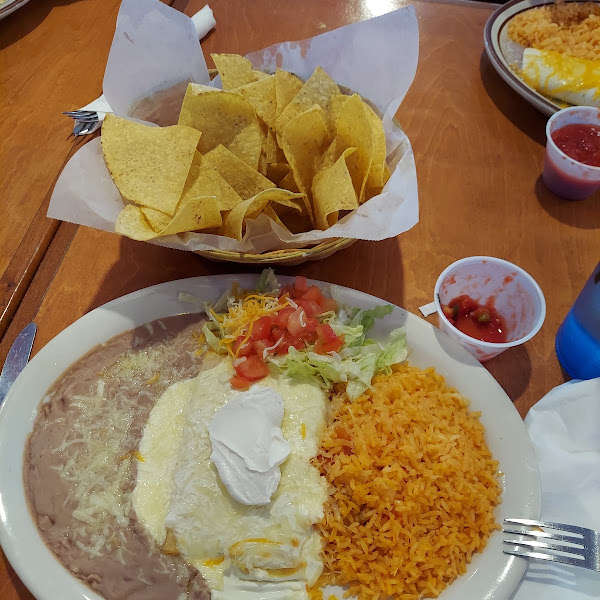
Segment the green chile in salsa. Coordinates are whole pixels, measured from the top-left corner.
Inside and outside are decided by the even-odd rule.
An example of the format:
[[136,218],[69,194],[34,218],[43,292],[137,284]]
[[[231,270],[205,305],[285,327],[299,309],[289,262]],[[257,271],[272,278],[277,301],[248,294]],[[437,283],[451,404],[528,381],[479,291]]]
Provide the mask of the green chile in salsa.
[[471,337],[482,341],[494,343],[503,343],[507,341],[506,324],[502,316],[498,314],[493,305],[493,300],[489,299],[486,305],[482,305],[467,295],[462,295],[453,299],[447,304],[442,305],[442,309],[446,317],[452,325],[462,332]]

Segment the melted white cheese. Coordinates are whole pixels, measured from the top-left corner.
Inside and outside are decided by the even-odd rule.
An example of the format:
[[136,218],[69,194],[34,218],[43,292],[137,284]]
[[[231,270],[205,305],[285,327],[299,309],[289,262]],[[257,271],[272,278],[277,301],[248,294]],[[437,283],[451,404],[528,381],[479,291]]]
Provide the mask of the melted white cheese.
[[312,527],[323,515],[323,505],[327,497],[327,484],[309,461],[316,455],[320,438],[325,426],[326,396],[316,384],[293,382],[285,378],[267,378],[257,384],[274,390],[283,397],[284,413],[281,430],[291,452],[281,467],[281,480],[269,504],[261,506],[246,506],[233,499],[223,484],[211,459],[212,448],[208,431],[210,422],[216,412],[241,393],[231,389],[229,382],[232,372],[231,364],[223,362],[194,379],[171,386],[158,401],[149,418],[140,448],[144,461],[138,464],[138,479],[132,502],[138,518],[160,545],[164,541],[167,527],[174,533],[180,553],[202,573],[213,591],[213,598],[287,598],[297,600],[306,598],[305,584],[313,585],[323,569],[320,558],[321,540]]

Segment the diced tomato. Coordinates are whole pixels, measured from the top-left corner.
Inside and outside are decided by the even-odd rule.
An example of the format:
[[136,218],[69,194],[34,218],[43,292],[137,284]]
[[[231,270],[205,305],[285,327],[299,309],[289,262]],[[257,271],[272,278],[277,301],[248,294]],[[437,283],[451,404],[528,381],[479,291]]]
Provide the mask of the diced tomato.
[[315,353],[324,354],[331,352],[338,352],[344,344],[344,336],[337,336],[332,328],[327,324],[321,324],[316,327],[316,332],[318,336],[318,340],[315,346]]
[[295,336],[291,335],[289,332],[284,335],[282,342],[278,344],[274,351],[279,355],[283,355],[288,353],[290,347],[294,347],[298,350],[302,350],[306,347],[306,343],[305,339],[303,335]]
[[293,285],[285,285],[287,286],[283,286],[279,294],[280,299],[281,298],[286,296],[290,297],[291,296],[295,293],[295,289]]
[[265,357],[264,353],[266,349],[273,345],[267,340],[257,340],[253,342],[253,352],[260,357],[263,358]]
[[302,295],[307,291],[308,287],[307,278],[303,276],[297,276],[295,279],[295,292],[298,297]]
[[284,334],[287,330],[286,328],[282,328],[277,325],[274,325],[271,329],[270,336],[269,334],[268,340],[273,342],[274,343],[282,337],[284,336]]
[[287,341],[285,337],[284,337],[282,341],[278,344],[276,346],[274,349],[274,353],[277,355],[284,355],[288,353],[290,345],[289,341]]
[[299,307],[289,317],[287,327],[288,331],[294,336],[299,335],[306,326],[307,316],[303,308]]
[[321,313],[332,311],[337,312],[338,308],[338,304],[337,303],[334,299],[326,297],[323,297],[321,304]]
[[245,336],[243,335],[237,337],[233,344],[233,350],[234,354],[238,357],[249,356],[252,352],[252,343],[249,339],[244,345]]
[[321,324],[316,327],[316,332],[319,338],[319,340],[325,343],[331,342],[338,339],[336,334],[329,324]]
[[306,313],[308,317],[314,317],[319,314],[323,313],[321,306],[316,302],[306,298],[302,297],[295,300],[298,305],[303,308]]
[[250,381],[254,381],[259,380],[265,377],[269,374],[268,366],[262,358],[256,355],[252,355],[247,358],[235,366],[235,369],[238,375]]
[[338,352],[343,345],[344,341],[341,337],[333,341],[329,342],[323,342],[320,340],[317,341],[314,349],[316,353],[321,354],[326,354],[332,352]]
[[310,300],[318,304],[322,304],[323,296],[321,290],[315,285],[310,285],[307,289],[302,295],[302,299]]
[[290,316],[296,309],[290,306],[289,306],[282,309],[276,313],[273,319],[273,323],[279,327],[283,329],[287,328],[288,321]]
[[236,374],[230,380],[231,385],[234,389],[245,390],[249,388],[252,382],[248,380],[241,376]]
[[313,344],[318,341],[318,336],[315,330],[311,330],[313,331],[308,331],[303,337],[304,341],[308,344]]
[[271,328],[272,321],[269,316],[265,315],[256,320],[253,325],[252,332],[251,336],[253,340],[262,340],[266,339],[269,335]]

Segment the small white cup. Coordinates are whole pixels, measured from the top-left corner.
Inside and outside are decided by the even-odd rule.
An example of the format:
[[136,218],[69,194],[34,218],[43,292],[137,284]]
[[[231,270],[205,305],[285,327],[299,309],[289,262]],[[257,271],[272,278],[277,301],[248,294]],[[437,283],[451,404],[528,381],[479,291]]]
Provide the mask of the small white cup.
[[[482,256],[475,256],[461,259],[447,267],[441,274],[436,283],[434,293],[435,306],[439,316],[439,328],[463,346],[481,362],[491,359],[508,348],[520,345],[532,338],[539,330],[544,322],[546,310],[544,295],[535,280],[521,268],[507,261],[498,258]],[[504,343],[494,343],[477,340],[465,334],[452,325],[442,311],[442,306],[463,293],[482,305],[493,299],[495,309],[505,319],[508,341]]]
[[563,198],[571,200],[580,200],[591,196],[600,186],[600,167],[595,167],[578,161],[572,158],[559,149],[552,138],[552,133],[563,127],[572,124],[584,124],[600,126],[600,109],[592,107],[575,106],[558,111],[548,120],[546,128],[547,143],[543,169],[543,181],[550,191]]

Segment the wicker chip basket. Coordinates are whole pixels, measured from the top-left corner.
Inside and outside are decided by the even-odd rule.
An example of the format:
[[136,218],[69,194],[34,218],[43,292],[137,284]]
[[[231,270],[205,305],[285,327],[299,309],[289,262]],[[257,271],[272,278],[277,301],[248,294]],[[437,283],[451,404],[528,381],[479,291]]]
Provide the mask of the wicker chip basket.
[[222,262],[233,262],[245,264],[257,264],[261,265],[276,264],[293,266],[309,261],[320,260],[328,257],[336,252],[353,244],[356,240],[352,238],[337,238],[306,248],[278,250],[257,254],[218,250],[196,251],[196,253],[211,260]]

